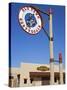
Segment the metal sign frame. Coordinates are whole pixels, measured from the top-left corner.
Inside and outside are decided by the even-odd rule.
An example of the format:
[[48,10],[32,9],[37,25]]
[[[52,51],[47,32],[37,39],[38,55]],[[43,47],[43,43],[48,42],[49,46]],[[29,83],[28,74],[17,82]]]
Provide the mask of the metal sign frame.
[[[18,19],[19,17],[19,22],[24,31],[25,31],[30,34],[34,35],[38,33],[42,28],[43,24],[43,21],[41,16],[38,10],[35,8],[31,6],[25,6],[20,9]],[[29,13],[33,14],[36,19],[37,23],[37,25],[36,26],[32,28],[33,27],[28,27],[25,21],[25,16],[28,12]]]

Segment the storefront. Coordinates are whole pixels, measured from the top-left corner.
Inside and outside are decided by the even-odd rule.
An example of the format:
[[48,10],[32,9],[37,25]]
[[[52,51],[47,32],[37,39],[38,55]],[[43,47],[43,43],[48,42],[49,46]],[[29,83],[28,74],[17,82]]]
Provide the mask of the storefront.
[[[9,79],[9,83],[10,85],[9,86],[13,87],[17,87],[24,86],[22,87],[27,86],[37,86],[46,85],[50,85],[50,69],[49,65],[43,64],[36,64],[24,63],[20,65],[22,66],[18,69],[19,68],[13,68],[11,69],[11,73]],[[60,76],[59,67],[60,66],[56,65],[54,67],[54,85],[59,84],[60,84]],[[65,83],[65,76],[64,67],[62,71],[63,71],[63,83]],[[44,69],[40,68],[40,71],[39,68],[40,67],[42,66],[46,68],[47,69],[42,68]]]

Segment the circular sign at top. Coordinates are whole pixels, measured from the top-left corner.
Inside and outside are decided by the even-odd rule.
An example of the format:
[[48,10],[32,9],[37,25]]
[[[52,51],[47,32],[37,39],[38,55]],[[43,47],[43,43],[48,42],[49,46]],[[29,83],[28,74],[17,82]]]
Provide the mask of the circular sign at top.
[[19,22],[22,28],[27,32],[31,34],[36,34],[41,30],[42,26],[42,20],[40,15],[38,11],[36,11],[38,10],[30,6],[24,6],[26,7],[22,7],[20,10],[19,15]]

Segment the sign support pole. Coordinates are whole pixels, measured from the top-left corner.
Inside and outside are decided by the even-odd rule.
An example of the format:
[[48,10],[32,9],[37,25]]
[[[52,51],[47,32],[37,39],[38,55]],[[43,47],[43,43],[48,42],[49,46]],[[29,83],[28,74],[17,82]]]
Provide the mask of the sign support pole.
[[[42,27],[44,30],[44,31],[46,34],[49,40],[50,52],[50,84],[53,85],[54,83],[54,57],[53,53],[54,55],[53,48],[53,38],[52,25],[52,10],[50,9],[49,13],[41,11],[42,10],[36,9],[35,8],[30,6],[31,7],[28,6],[26,7],[24,7],[20,10],[19,15],[19,21],[24,30],[28,33],[33,35],[39,32],[41,29]],[[42,26],[42,21],[40,20],[42,20],[40,15],[37,11],[39,11],[44,14],[48,16],[49,16],[49,35]],[[34,29],[31,29],[31,27],[33,27],[33,22],[34,22],[35,25],[35,23],[34,20],[32,18],[32,16],[29,16],[34,14],[31,14],[34,13],[35,14],[34,18],[36,15],[36,19],[38,22],[38,24],[34,26]],[[25,16],[28,16],[29,19],[28,19],[26,23],[28,24],[25,24],[25,21],[23,16],[22,18],[22,15]],[[37,14],[33,12],[34,10],[35,12],[36,10]],[[28,12],[29,14],[30,12],[30,14],[31,15],[27,15]],[[31,21],[32,21],[33,21],[32,23]],[[27,12],[26,11],[27,9]],[[25,12],[25,13],[24,14],[24,12]],[[23,22],[24,22],[24,23],[23,24]],[[37,28],[37,26],[38,26],[38,27]],[[29,30],[29,28],[30,28],[30,29]]]
[[59,64],[60,76],[60,84],[63,84],[63,70],[62,59],[62,55],[63,54],[59,53]]
[[49,27],[50,39],[50,45],[49,43],[50,47],[50,85],[53,85],[54,83],[54,60],[53,47],[53,39],[52,26],[52,12],[50,8],[49,15]]

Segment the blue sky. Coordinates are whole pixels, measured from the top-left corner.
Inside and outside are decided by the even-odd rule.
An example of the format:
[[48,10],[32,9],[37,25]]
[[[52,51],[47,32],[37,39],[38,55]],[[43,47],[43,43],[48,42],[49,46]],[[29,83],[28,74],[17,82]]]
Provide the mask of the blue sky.
[[[20,8],[27,5],[27,6],[30,5],[30,4],[14,3],[12,3],[11,6],[11,17],[10,15],[11,19],[11,66],[14,67],[19,67],[21,62],[32,63],[39,63],[48,64],[49,62],[50,57],[48,56],[50,56],[49,53],[49,41],[42,28],[41,30],[38,34],[34,35],[31,35],[25,32],[21,27],[18,20],[18,16]],[[48,11],[50,7],[52,9],[53,13],[53,27],[54,43],[54,58],[55,60],[57,59],[58,61],[58,56],[59,52],[61,52],[63,57],[63,63],[65,63],[65,8],[64,6],[60,6],[46,5],[35,4],[31,4],[31,5],[35,7],[37,7],[41,10],[44,11]],[[48,21],[47,22],[48,18],[46,15],[45,15],[41,13],[41,15],[43,19],[44,24],[44,28],[49,32]],[[47,21],[46,25],[45,22],[45,21]]]

